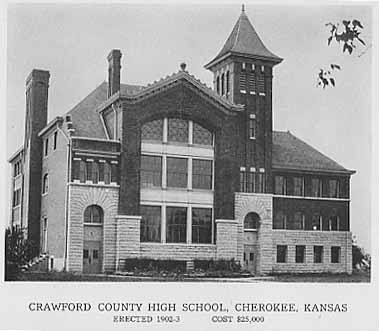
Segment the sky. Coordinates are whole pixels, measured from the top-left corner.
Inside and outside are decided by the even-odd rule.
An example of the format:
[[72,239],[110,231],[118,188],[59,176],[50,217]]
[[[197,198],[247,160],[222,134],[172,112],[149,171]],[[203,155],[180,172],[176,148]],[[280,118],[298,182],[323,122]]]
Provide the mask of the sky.
[[[25,79],[33,68],[49,70],[51,75],[48,101],[49,120],[68,111],[102,82],[107,79],[107,56],[111,49],[120,49],[123,55],[121,77],[122,83],[145,85],[179,70],[180,63],[185,62],[189,72],[211,87],[212,74],[203,67],[219,52],[230,33],[240,14],[241,4],[220,5],[178,4],[153,5],[107,4],[10,4],[8,8],[7,33],[7,118],[6,125],[7,145],[6,152],[8,157],[23,144],[25,105]],[[295,135],[313,146],[345,167],[356,171],[351,180],[351,229],[359,244],[370,252],[371,125],[372,59],[371,39],[372,35],[371,7],[361,5],[297,6],[260,5],[246,3],[246,12],[251,22],[268,49],[285,60],[274,68],[273,91],[274,130],[289,130]],[[364,27],[361,37],[368,47],[358,46],[351,55],[342,53],[342,47],[336,43],[326,46],[330,30],[324,25],[329,22],[340,22],[344,19],[358,19]],[[323,89],[317,86],[317,72],[332,63],[339,64],[343,70],[335,73],[336,87]]]

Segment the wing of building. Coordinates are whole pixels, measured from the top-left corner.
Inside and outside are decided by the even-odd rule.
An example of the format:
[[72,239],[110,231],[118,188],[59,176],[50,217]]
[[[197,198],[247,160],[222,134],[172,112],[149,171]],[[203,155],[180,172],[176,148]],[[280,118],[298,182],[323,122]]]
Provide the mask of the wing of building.
[[122,269],[136,259],[176,261],[190,269],[205,261],[233,259],[255,274],[282,272],[351,272],[351,237],[349,217],[349,178],[354,172],[346,169],[289,132],[275,132],[272,128],[272,83],[274,66],[283,60],[265,47],[243,10],[224,46],[215,58],[205,66],[214,74],[214,89],[209,88],[189,73],[183,63],[179,71],[146,86],[125,85],[120,82],[121,52],[113,49],[108,56],[109,72],[108,82],[103,82],[73,109],[47,124],[47,107],[49,71],[33,70],[26,82],[26,117],[24,146],[9,159],[14,170],[13,177],[11,223],[27,229],[28,237],[38,244],[39,251],[49,254],[56,269],[88,273],[111,272]]

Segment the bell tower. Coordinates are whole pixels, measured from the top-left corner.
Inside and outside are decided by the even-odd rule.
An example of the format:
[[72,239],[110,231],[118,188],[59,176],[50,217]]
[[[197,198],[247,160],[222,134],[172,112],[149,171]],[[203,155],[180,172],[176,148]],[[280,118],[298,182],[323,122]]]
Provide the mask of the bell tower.
[[239,124],[240,140],[239,144],[240,170],[240,192],[271,193],[272,183],[271,169],[272,159],[272,89],[273,67],[283,60],[268,50],[260,38],[246,15],[244,5],[242,5],[242,11],[232,31],[218,55],[204,67],[214,73],[214,90],[221,96],[236,104],[241,104],[245,106],[239,117]]

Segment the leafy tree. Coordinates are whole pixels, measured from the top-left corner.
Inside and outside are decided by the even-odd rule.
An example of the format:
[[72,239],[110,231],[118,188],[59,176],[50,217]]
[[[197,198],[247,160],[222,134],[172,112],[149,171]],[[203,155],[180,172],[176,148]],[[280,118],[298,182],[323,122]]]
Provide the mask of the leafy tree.
[[[326,23],[325,26],[330,27],[330,35],[327,40],[328,47],[333,41],[339,44],[342,44],[342,53],[348,52],[350,56],[356,48],[358,42],[365,46],[366,44],[364,40],[360,36],[363,30],[363,26],[361,22],[356,19],[351,20],[343,20],[342,24],[338,23]],[[317,76],[318,81],[317,86],[321,86],[324,88],[327,86],[335,87],[335,79],[333,73],[335,69],[341,70],[341,66],[337,64],[330,64],[327,69],[323,68],[320,69]]]

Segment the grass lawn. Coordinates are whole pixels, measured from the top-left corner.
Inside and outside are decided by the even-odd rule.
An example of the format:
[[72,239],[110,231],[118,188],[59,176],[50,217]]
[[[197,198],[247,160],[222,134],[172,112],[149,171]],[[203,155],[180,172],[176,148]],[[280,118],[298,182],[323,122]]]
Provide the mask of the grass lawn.
[[[47,282],[66,281],[89,282],[127,282],[148,281],[163,282],[194,281],[199,282],[208,280],[206,278],[189,278],[181,276],[177,277],[147,277],[141,278],[130,276],[98,275],[86,275],[64,272],[57,272],[37,273],[28,272],[18,275],[15,281],[34,281]],[[246,282],[250,281],[255,283],[263,281],[270,282],[312,282],[335,283],[340,282],[344,283],[359,282],[370,282],[370,272],[356,271],[352,275],[342,274],[308,274],[304,275],[300,274],[290,274],[276,275],[265,278],[263,277],[258,279],[250,278],[241,278],[241,281]],[[213,278],[207,281],[217,282],[217,281],[228,282],[227,278],[223,278],[217,279]],[[232,281],[236,281],[235,277]]]

